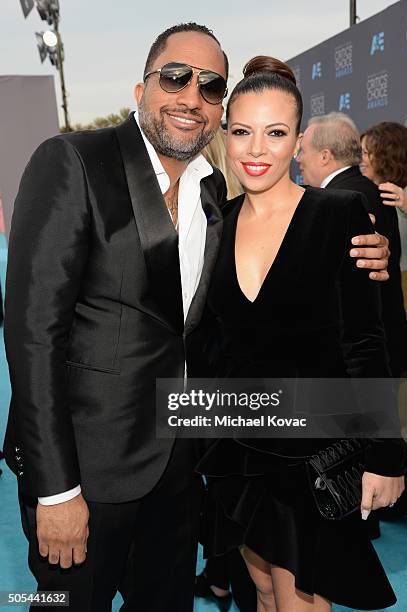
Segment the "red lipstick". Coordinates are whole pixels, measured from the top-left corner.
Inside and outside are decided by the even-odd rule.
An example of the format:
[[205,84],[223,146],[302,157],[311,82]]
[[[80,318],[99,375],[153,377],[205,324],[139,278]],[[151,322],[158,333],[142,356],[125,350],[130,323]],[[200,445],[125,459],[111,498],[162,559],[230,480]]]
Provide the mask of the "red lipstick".
[[268,171],[272,164],[263,163],[249,162],[242,162],[242,165],[246,173],[250,176],[256,177],[264,175]]

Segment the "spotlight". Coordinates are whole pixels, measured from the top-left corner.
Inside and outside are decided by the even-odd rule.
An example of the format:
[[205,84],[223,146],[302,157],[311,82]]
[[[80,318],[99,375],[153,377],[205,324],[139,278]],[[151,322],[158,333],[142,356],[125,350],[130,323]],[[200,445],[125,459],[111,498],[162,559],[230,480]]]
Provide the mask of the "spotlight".
[[51,48],[55,48],[58,44],[58,40],[57,36],[54,31],[49,30],[43,33],[43,41],[47,47]]
[[[67,94],[66,92],[63,67],[64,57],[64,50],[62,40],[59,31],[59,25],[60,13],[59,0],[35,0],[36,7],[42,20],[46,21],[53,29],[42,32],[36,33],[37,45],[41,61],[43,63],[48,55],[52,65],[56,67],[60,75],[62,99],[62,107],[64,111],[65,119],[65,126],[67,131],[70,131],[68,112]],[[26,3],[25,8],[27,8],[33,0],[19,0]]]
[[61,58],[59,57],[58,44],[58,38],[55,32],[51,31],[42,32],[36,33],[37,45],[39,51],[41,62],[44,62],[47,56],[49,57],[51,64],[59,70],[60,68],[60,58],[62,62],[64,58],[63,47],[62,42],[60,48]]

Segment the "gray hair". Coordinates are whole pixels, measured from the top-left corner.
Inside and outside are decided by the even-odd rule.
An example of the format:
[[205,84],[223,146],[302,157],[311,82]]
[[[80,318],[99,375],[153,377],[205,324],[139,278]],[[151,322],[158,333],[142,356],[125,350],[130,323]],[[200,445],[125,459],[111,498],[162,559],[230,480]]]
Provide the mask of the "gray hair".
[[308,126],[312,125],[316,126],[311,139],[312,146],[318,151],[325,149],[329,149],[336,160],[348,165],[357,165],[361,160],[361,155],[360,136],[355,124],[351,118],[344,113],[336,112],[332,112],[326,115],[316,116],[309,120]]

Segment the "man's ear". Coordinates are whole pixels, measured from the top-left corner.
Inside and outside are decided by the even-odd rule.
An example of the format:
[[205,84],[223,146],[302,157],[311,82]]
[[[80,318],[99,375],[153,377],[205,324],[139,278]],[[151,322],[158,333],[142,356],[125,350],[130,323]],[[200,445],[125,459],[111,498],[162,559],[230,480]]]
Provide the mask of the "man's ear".
[[320,157],[321,165],[324,166],[328,165],[332,160],[333,158],[331,151],[328,149],[322,149],[320,152]]
[[134,96],[138,107],[140,104],[141,100],[144,93],[145,85],[144,83],[137,83],[134,88]]

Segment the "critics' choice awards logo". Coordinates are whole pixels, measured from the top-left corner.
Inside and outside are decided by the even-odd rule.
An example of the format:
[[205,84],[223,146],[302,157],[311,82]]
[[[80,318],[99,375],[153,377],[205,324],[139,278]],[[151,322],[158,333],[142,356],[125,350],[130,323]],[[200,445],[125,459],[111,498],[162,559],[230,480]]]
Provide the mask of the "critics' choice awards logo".
[[336,79],[353,73],[353,62],[352,58],[353,52],[353,44],[349,42],[335,48],[335,69]]
[[367,77],[367,109],[369,110],[388,106],[388,91],[389,77],[386,71],[381,72]]
[[339,111],[343,111],[350,110],[351,106],[351,96],[350,92],[346,92],[346,93],[341,94],[339,100]]
[[326,114],[325,113],[325,95],[322,93],[318,94],[316,94],[312,96],[311,95],[310,104],[310,108],[311,116],[322,115]]
[[312,80],[323,77],[322,76],[322,62],[317,62],[313,64],[312,69]]
[[384,38],[384,31],[382,31],[382,32],[374,34],[373,35],[371,40],[370,53],[371,56],[375,55],[375,53],[379,52],[383,52],[385,43]]

